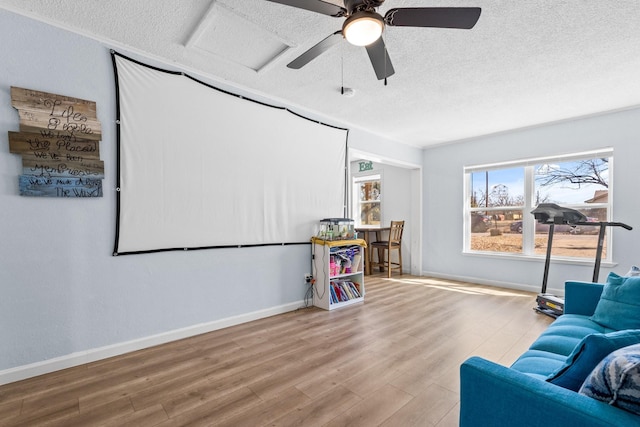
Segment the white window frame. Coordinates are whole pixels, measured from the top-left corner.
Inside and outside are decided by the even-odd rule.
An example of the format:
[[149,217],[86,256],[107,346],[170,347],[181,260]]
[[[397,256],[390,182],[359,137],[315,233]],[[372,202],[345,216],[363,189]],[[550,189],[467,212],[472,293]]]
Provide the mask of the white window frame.
[[359,189],[358,187],[361,182],[367,181],[380,180],[380,224],[384,224],[383,213],[384,186],[383,179],[383,175],[381,171],[374,171],[374,172],[354,174],[352,178],[352,218],[354,219],[354,223],[356,227],[364,228],[369,227],[375,228],[377,226],[361,225],[361,202],[359,196]]
[[[544,258],[544,255],[534,254],[535,233],[533,231],[535,227],[535,217],[529,213],[535,208],[533,204],[535,197],[535,173],[534,166],[542,163],[561,162],[601,157],[609,159],[608,165],[609,171],[609,190],[607,203],[579,204],[572,204],[570,208],[597,208],[601,207],[607,209],[607,222],[613,218],[613,160],[613,148],[609,147],[603,149],[555,156],[542,157],[497,163],[468,166],[464,167],[463,244],[463,254],[480,254],[484,256],[509,257]],[[471,173],[480,172],[517,167],[524,167],[524,206],[514,206],[513,210],[523,210],[522,254],[518,254],[502,252],[492,252],[471,250],[471,227],[470,220],[472,211],[484,211],[488,212],[510,210],[509,206],[471,208]],[[607,251],[602,263],[611,263],[613,259],[612,233],[608,229],[605,235]],[[581,263],[593,263],[593,259],[580,257],[560,257],[553,255],[552,259]]]

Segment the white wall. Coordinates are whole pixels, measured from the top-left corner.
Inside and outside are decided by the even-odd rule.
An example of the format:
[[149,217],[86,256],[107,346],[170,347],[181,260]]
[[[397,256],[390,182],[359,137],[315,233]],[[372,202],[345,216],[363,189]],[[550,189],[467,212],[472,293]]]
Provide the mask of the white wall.
[[351,151],[356,152],[355,159],[365,153],[367,159],[380,163],[382,158],[386,164],[398,165],[404,167],[413,168],[421,166],[423,152],[421,148],[401,144],[371,133],[359,128],[352,128],[349,132],[349,146]]
[[[519,260],[467,255],[463,255],[463,167],[467,165],[483,164],[543,156],[558,155],[612,146],[614,150],[613,201],[613,220],[626,223],[634,227],[633,231],[608,227],[607,233],[613,232],[614,240],[612,250],[615,266],[603,265],[600,271],[600,281],[604,280],[609,272],[626,273],[631,265],[640,264],[640,198],[638,194],[640,155],[640,108],[559,123],[427,149],[424,153],[424,209],[423,268],[426,274],[437,276],[472,280],[477,282],[540,291],[544,266],[544,260]],[[570,279],[591,281],[593,271],[593,260],[587,265],[551,263],[548,285],[550,292],[563,293],[563,282]]]
[[[305,291],[303,275],[310,271],[310,245],[173,252],[112,257],[115,223],[116,143],[115,138],[115,88],[109,46],[5,11],[0,11],[0,133],[0,384],[29,376],[247,320],[297,308],[302,304]],[[27,198],[18,195],[18,177],[21,172],[21,157],[8,152],[7,132],[19,129],[18,112],[11,107],[10,89],[12,85],[97,101],[97,115],[102,124],[101,159],[105,162],[104,197],[96,199]],[[402,160],[415,156],[414,161],[420,161],[420,150],[404,147],[382,138],[373,138],[360,130],[352,130],[349,137],[358,143],[372,139],[380,151],[390,153],[399,152]],[[215,85],[245,95],[252,95],[208,80]]]

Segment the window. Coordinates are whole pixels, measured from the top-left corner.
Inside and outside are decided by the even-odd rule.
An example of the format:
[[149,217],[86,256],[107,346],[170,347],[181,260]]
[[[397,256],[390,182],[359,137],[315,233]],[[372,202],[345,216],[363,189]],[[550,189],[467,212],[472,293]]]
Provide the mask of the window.
[[[580,211],[595,225],[588,226],[555,225],[552,249],[552,256],[566,258],[595,258],[598,243],[599,221],[610,221],[610,203],[609,192],[611,185],[609,180],[612,164],[612,150],[603,150],[560,157],[533,159],[525,161],[485,166],[465,167],[465,176],[467,185],[465,207],[465,251],[472,252],[545,256],[547,247],[549,226],[536,222],[531,212],[539,203],[553,203]],[[611,260],[607,250],[610,237],[604,243],[602,256],[604,260]]]
[[354,212],[355,226],[380,226],[381,222],[381,175],[377,174],[375,175],[361,176],[353,178]]

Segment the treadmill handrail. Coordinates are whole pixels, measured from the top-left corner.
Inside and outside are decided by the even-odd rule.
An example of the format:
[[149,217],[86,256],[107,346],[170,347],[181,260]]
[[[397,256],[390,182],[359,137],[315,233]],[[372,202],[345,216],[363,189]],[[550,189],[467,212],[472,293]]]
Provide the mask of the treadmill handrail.
[[620,222],[593,221],[588,221],[570,222],[566,221],[562,222],[545,222],[537,221],[543,224],[564,224],[574,226],[580,225],[587,226],[594,226],[598,225],[607,227],[608,226],[616,227],[618,226],[626,229],[627,230],[633,230],[632,226],[630,226],[624,223]]

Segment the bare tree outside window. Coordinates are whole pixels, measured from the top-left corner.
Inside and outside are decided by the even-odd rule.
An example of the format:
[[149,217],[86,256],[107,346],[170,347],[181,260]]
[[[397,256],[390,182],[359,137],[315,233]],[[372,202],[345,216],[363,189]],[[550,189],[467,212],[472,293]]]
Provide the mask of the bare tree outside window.
[[609,188],[608,177],[603,174],[608,171],[608,158],[594,158],[592,159],[583,160],[572,162],[564,163],[560,165],[548,164],[544,164],[539,167],[536,174],[536,182],[543,186],[549,186],[557,184],[565,183],[577,186],[579,188],[585,184],[593,184]]

